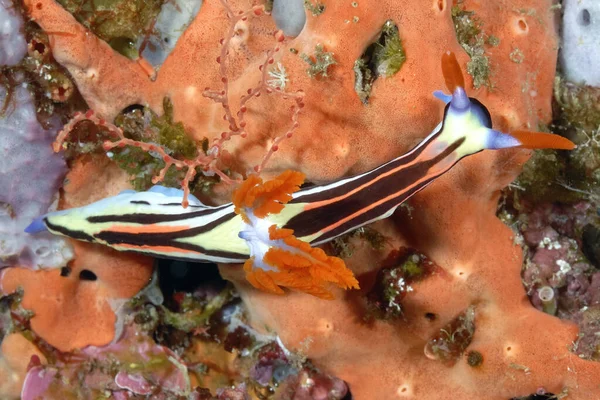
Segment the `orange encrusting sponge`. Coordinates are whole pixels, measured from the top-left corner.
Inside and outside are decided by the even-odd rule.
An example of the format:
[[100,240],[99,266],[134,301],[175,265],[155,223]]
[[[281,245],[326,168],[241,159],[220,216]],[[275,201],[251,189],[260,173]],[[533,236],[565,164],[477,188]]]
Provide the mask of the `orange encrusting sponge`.
[[[293,236],[293,230],[278,228],[274,223],[268,230],[270,247],[264,255],[263,260],[256,260],[254,256],[245,262],[244,269],[248,282],[258,289],[275,294],[284,294],[282,287],[294,289],[325,299],[334,299],[333,294],[326,288],[329,282],[345,289],[360,287],[351,270],[347,268],[343,260],[337,257],[329,256],[320,248],[313,248],[307,243]],[[241,215],[246,223],[251,224],[245,209],[251,208],[255,217],[263,218],[272,213],[278,213],[291,198],[291,193],[297,191],[304,180],[304,175],[298,172],[288,170],[273,180],[263,183],[261,178],[254,175],[249,177],[234,193],[233,198],[236,212]],[[257,263],[266,264],[266,268],[261,268]]]

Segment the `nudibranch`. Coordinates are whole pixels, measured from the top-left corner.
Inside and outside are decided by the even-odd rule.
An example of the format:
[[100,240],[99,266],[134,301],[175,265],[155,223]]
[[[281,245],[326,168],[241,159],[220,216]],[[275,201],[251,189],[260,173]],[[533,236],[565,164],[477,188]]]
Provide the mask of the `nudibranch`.
[[145,192],[127,191],[84,207],[50,213],[34,221],[25,231],[32,233],[46,229],[53,233],[109,246],[117,250],[142,252],[153,256],[205,262],[243,263],[248,281],[257,288],[278,294],[283,293],[282,286],[325,298],[334,297],[328,288],[331,283],[345,289],[358,288],[358,281],[340,258],[327,256],[324,251],[314,247],[371,222],[390,216],[398,206],[446,172],[462,158],[481,151],[518,147],[572,149],[574,144],[565,138],[551,134],[522,131],[506,133],[493,129],[489,112],[480,102],[467,96],[462,74],[454,53],[446,53],[442,58],[442,69],[450,96],[439,92],[434,94],[446,103],[443,119],[428,137],[407,153],[365,173],[323,185],[300,188],[305,176],[298,172],[287,171],[271,181],[264,182],[253,174],[234,192],[233,203],[217,206],[205,205],[191,195],[189,207],[182,207],[183,191],[156,186]]

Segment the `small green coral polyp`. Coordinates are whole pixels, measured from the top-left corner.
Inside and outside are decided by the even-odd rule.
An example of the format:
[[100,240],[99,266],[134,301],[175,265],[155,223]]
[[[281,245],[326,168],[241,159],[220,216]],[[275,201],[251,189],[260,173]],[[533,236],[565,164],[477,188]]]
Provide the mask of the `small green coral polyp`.
[[309,67],[306,71],[308,75],[312,78],[323,77],[328,77],[328,68],[337,63],[333,56],[333,53],[325,51],[322,44],[317,44],[315,47],[314,57],[311,57],[304,53],[300,55],[303,61],[309,64]]
[[363,103],[367,105],[374,82],[379,76],[389,77],[393,76],[399,71],[406,60],[406,55],[399,34],[398,26],[390,19],[383,24],[381,32],[375,41],[367,47],[359,59],[355,61],[354,67],[355,79],[355,90]]
[[470,306],[462,313],[444,327],[428,341],[425,347],[425,353],[427,357],[433,360],[437,360],[449,366],[457,362],[471,342],[475,329],[475,310],[474,306]]
[[476,367],[480,366],[483,362],[483,355],[478,351],[476,351],[472,350],[474,351],[469,351],[467,354],[467,361],[468,365],[472,367]]
[[304,0],[304,7],[309,11],[310,11],[313,16],[318,16],[322,14],[325,10],[325,5],[319,1],[317,0],[313,3],[313,1],[311,0]]

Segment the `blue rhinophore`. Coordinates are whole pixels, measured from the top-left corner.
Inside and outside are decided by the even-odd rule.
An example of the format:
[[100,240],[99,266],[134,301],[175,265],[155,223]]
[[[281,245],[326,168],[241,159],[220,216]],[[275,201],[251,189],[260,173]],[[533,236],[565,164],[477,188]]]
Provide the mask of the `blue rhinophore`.
[[446,104],[448,104],[452,99],[452,95],[448,95],[443,92],[444,91],[438,90],[433,92],[433,96],[440,100]]

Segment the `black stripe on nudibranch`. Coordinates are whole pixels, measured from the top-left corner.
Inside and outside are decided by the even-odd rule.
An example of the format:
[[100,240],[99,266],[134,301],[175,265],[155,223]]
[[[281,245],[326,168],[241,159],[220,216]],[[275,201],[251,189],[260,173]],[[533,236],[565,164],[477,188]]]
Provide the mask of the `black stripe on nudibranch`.
[[436,177],[432,177],[409,189],[411,190],[403,191],[401,196],[393,198],[373,208],[346,222],[331,230],[326,232],[313,241],[317,243],[322,243],[328,241],[356,228],[363,225],[378,219],[389,211],[408,199],[429,185]]
[[132,204],[136,204],[149,205],[151,204],[147,201],[141,200],[133,200],[129,202]]
[[[398,169],[395,173],[373,182],[374,174],[380,175],[378,170],[368,175],[373,183],[372,183],[355,193],[335,202],[303,212],[293,217],[285,224],[284,228],[293,229],[296,236],[301,237],[315,234],[333,225],[342,219],[358,212],[365,211],[350,220],[326,233],[316,238],[315,241],[319,242],[334,238],[338,235],[363,225],[379,217],[406,200],[424,187],[444,171],[428,177],[431,168],[455,151],[466,139],[460,138],[435,157]],[[325,200],[337,197],[337,191],[341,187],[346,193],[354,188],[353,182],[348,182],[332,190],[319,192],[322,196],[319,200]],[[366,212],[366,208],[379,200],[383,199],[394,196],[384,203]],[[402,164],[396,158],[396,167]]]
[[[160,206],[181,206],[181,202],[176,202],[172,203],[164,203],[158,205]],[[188,207],[193,208],[214,208],[209,206],[203,205],[201,205],[189,204]]]
[[123,222],[128,223],[151,224],[159,223],[180,221],[192,218],[207,216],[230,206],[231,205],[227,204],[222,206],[206,208],[202,210],[179,214],[164,214],[142,213],[123,214],[121,215],[116,214],[110,215],[91,216],[87,218],[87,221],[91,223],[112,223]]
[[437,132],[426,139],[410,152],[362,175],[356,177],[343,184],[327,189],[327,185],[320,186],[323,190],[310,194],[297,196],[289,203],[313,203],[341,196],[364,185],[368,185],[375,177],[386,173],[400,166],[408,164],[416,159],[430,143],[440,135],[443,126]]
[[469,98],[471,103],[472,111],[478,116],[481,123],[487,128],[492,129],[492,120],[491,115],[489,111],[485,105],[484,105],[478,100],[474,98]]
[[216,219],[205,225],[193,228],[182,227],[180,231],[164,232],[138,233],[122,232],[107,230],[102,231],[96,234],[95,237],[110,244],[116,244],[123,243],[135,245],[142,245],[157,246],[166,245],[180,247],[180,243],[177,240],[191,237],[205,233],[226,222],[237,215],[233,212],[224,215]]
[[[214,257],[227,258],[232,262],[242,262],[247,259],[247,255],[239,253],[208,249],[198,245],[191,243],[182,242],[178,240],[191,237],[209,232],[220,225],[235,217],[236,213],[231,212],[205,225],[200,227],[171,232],[134,233],[105,230],[95,235],[97,239],[105,242],[110,245],[126,244],[136,246],[166,246],[195,252],[201,254]],[[198,259],[192,256],[188,259]],[[163,256],[167,257],[170,255],[166,254]]]
[[94,237],[87,234],[81,231],[77,231],[66,228],[65,227],[53,224],[48,221],[48,218],[44,218],[44,222],[47,228],[51,231],[57,232],[63,235],[70,237],[74,239],[86,241],[91,242],[95,241]]

